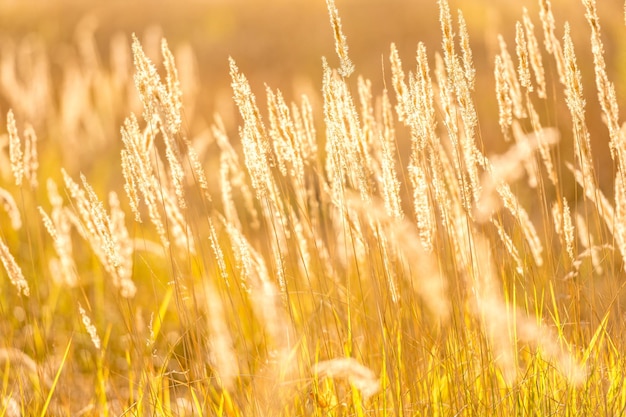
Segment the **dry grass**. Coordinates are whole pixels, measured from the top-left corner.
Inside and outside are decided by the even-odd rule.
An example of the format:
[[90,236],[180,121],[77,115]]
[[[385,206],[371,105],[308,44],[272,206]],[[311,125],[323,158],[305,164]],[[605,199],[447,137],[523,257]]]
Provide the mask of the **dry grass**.
[[[442,38],[440,53],[419,42],[413,69],[406,71],[396,45],[389,47],[390,91],[354,74],[337,4],[326,1],[338,56],[322,59],[321,97],[302,97],[290,103],[280,90],[267,86],[261,101],[232,57],[228,63],[239,124],[235,137],[217,114],[208,130],[190,129],[201,110],[195,107],[194,54],[188,47],[173,53],[161,39],[158,59],[135,37],[113,39],[110,63],[100,63],[93,40],[87,34],[78,41],[79,58],[65,62],[60,86],[50,72],[46,48],[34,41],[6,47],[0,57],[0,85],[7,102],[7,134],[0,138],[0,257],[2,261],[0,339],[0,415],[171,415],[266,416],[429,415],[621,415],[626,409],[623,271],[626,258],[625,126],[620,124],[617,89],[607,70],[600,19],[593,0],[584,0],[596,88],[589,92],[578,54],[568,23],[557,23],[549,0],[539,0],[536,13],[521,9],[512,46],[496,35],[492,95],[499,109],[481,108],[477,80],[481,78],[466,17],[443,0],[438,1]],[[604,139],[594,139],[586,117],[590,106],[600,107],[612,163],[611,194],[600,180],[593,151]],[[483,137],[481,116],[499,121],[500,140],[508,150],[494,156]],[[75,160],[58,161],[60,153],[99,162],[84,175]],[[108,131],[123,110],[119,133]],[[311,103],[321,99],[320,113]]]

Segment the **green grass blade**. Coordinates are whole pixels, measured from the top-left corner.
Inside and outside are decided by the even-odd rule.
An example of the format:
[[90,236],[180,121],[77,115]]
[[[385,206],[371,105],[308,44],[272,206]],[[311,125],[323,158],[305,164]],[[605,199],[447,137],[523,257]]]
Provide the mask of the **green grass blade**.
[[54,392],[62,371],[66,362],[68,356],[72,341],[72,339],[70,339],[67,346],[61,363],[50,388],[50,390],[39,417],[45,417],[46,414]]

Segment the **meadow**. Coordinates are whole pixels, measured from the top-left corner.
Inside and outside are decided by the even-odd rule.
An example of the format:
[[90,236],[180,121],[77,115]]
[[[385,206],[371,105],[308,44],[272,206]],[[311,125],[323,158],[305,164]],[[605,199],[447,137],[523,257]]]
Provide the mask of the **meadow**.
[[[314,2],[289,3],[276,0],[236,16],[225,2],[215,2],[212,15],[192,0],[187,6],[195,32],[182,33],[165,21],[183,12],[170,2],[143,17],[166,23],[134,34],[130,14],[102,25],[102,16],[117,16],[125,1],[85,15],[84,5],[50,2],[36,13],[17,3],[0,5],[0,112],[3,124],[0,147],[0,416],[400,416],[623,415],[626,411],[625,263],[626,257],[626,129],[619,112],[626,85],[622,56],[626,7],[594,1],[501,3],[489,9],[479,0],[456,4],[440,0],[414,10],[425,31],[424,40],[412,32],[390,45],[382,34],[351,43],[350,32],[386,9],[349,1],[320,3],[325,20],[319,32],[272,37],[283,25],[320,12]],[[254,29],[224,46],[219,39],[243,21],[264,27],[271,35],[254,40]],[[42,16],[62,16],[75,25],[57,27]],[[402,13],[390,10],[389,31]],[[406,15],[398,27],[411,25]]]

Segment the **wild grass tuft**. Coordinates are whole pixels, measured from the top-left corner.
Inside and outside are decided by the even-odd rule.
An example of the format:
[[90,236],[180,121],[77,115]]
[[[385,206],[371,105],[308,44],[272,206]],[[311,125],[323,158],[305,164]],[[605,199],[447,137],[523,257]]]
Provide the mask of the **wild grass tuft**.
[[[239,126],[232,128],[218,114],[200,135],[192,134],[193,112],[186,113],[185,78],[192,70],[189,49],[176,54],[163,38],[158,58],[135,37],[113,40],[114,57],[109,65],[90,58],[83,40],[83,63],[67,62],[62,87],[48,81],[46,51],[30,46],[35,70],[2,89],[12,108],[6,109],[7,135],[0,138],[0,253],[0,312],[0,415],[352,416],[455,415],[622,415],[626,409],[623,267],[626,260],[626,128],[620,124],[617,88],[610,79],[595,0],[583,0],[590,41],[597,103],[589,92],[578,54],[588,45],[575,45],[570,23],[557,23],[549,0],[538,0],[538,16],[523,8],[514,31],[514,46],[497,35],[491,73],[493,91],[479,91],[480,72],[465,16],[440,0],[441,51],[417,44],[416,59],[407,71],[395,44],[389,48],[390,87],[376,92],[370,79],[349,77],[355,71],[335,1],[327,1],[339,66],[329,57],[322,59],[321,107],[309,96],[292,101],[271,86],[257,93],[233,58],[229,63],[234,102],[239,112]],[[490,94],[497,105],[489,116],[498,121],[501,137],[487,142],[480,127],[481,94]],[[593,149],[607,142],[613,162],[612,185],[601,184]],[[108,148],[104,164],[81,174],[72,160],[58,161],[63,151],[96,158]],[[587,111],[593,106],[600,108],[608,139],[592,137]],[[5,77],[12,75],[14,57],[3,52],[0,62]],[[41,117],[30,108],[35,98],[51,108]],[[103,128],[122,109],[116,134]],[[506,150],[496,154],[487,147],[496,141]],[[30,90],[18,80],[29,80],[41,90]],[[541,24],[543,41],[534,31]]]

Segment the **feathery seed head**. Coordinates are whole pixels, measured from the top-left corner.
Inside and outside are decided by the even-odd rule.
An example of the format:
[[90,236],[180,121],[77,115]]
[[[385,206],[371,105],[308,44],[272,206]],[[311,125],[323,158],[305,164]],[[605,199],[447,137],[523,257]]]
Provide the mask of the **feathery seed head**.
[[12,110],[9,110],[7,117],[7,127],[9,138],[9,147],[11,167],[17,187],[21,186],[24,173],[24,161],[21,146],[21,141],[19,137],[14,115]]
[[22,270],[17,263],[3,239],[0,236],[0,259],[8,275],[9,279],[18,291],[18,294],[28,297],[30,293],[29,285],[24,276]]
[[337,8],[336,8],[334,0],[326,0],[330,19],[333,30],[335,42],[336,51],[340,61],[340,66],[339,73],[344,77],[349,77],[354,71],[354,66],[348,56],[348,49],[347,40],[343,32],[339,15]]

